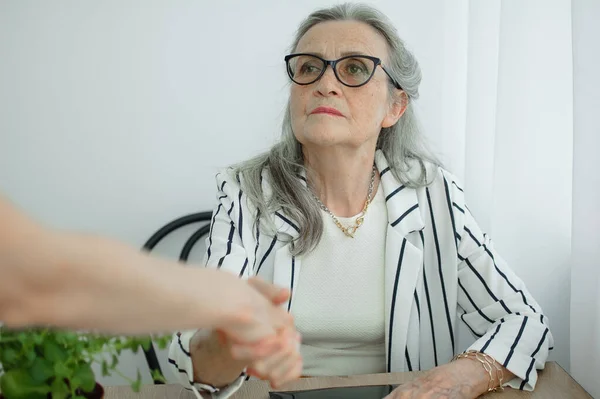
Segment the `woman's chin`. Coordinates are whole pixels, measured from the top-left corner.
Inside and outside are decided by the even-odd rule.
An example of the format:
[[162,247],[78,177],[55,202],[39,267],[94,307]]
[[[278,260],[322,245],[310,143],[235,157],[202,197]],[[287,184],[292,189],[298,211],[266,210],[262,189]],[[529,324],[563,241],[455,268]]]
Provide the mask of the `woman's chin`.
[[298,137],[298,139],[303,145],[321,146],[325,147],[330,146],[347,143],[350,141],[349,133],[347,130],[326,128],[325,126],[321,128],[308,131],[303,134],[302,137]]

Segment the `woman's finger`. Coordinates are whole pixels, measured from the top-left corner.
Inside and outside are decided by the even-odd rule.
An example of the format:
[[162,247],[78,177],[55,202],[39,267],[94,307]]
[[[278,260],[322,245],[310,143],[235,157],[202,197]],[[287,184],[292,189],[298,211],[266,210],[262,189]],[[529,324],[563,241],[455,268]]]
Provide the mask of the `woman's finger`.
[[271,382],[271,386],[276,389],[287,383],[292,381],[300,377],[302,370],[302,359],[299,353],[291,356],[272,372],[270,380]]
[[290,331],[284,331],[282,337],[284,345],[281,350],[270,356],[259,359],[251,364],[251,368],[263,377],[270,380],[275,370],[289,361],[288,359],[295,357],[298,353],[298,342],[294,333]]
[[279,385],[282,385],[291,382],[301,377],[303,370],[303,363],[302,359],[299,359],[295,366],[282,380],[282,384]]
[[289,299],[290,291],[286,288],[276,286],[267,282],[263,280],[258,277],[253,277],[248,279],[248,283],[255,289],[268,299],[275,305],[279,305],[283,303]]
[[282,350],[286,346],[283,338],[277,336],[272,338],[268,338],[260,341],[259,343],[253,344],[232,343],[230,347],[230,353],[233,358],[239,360],[254,360],[268,357]]

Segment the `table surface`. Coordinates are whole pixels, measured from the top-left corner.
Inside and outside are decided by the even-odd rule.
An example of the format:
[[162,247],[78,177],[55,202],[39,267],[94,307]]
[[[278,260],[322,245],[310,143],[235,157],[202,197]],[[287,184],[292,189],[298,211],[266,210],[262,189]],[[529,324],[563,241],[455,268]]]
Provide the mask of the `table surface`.
[[[554,362],[547,362],[544,370],[540,371],[537,385],[534,392],[519,391],[507,388],[503,392],[491,393],[481,397],[485,398],[492,398],[513,399],[530,398],[593,399],[564,369]],[[397,384],[405,383],[414,379],[425,372],[422,371],[414,372],[365,375],[341,377],[318,377],[301,379],[289,384],[280,390],[299,390],[346,386]],[[133,393],[128,386],[106,387],[105,399],[129,399],[140,398],[195,399],[195,395],[178,384],[167,385],[151,385],[143,386],[140,393]],[[231,399],[268,399],[269,386],[267,382],[254,380],[246,382]]]

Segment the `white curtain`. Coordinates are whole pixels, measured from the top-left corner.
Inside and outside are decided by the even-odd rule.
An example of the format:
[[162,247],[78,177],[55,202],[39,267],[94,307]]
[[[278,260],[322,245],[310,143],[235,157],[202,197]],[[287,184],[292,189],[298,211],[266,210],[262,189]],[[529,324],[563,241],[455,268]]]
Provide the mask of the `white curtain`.
[[[600,258],[600,186],[599,171],[600,131],[597,117],[600,107],[600,53],[595,43],[600,37],[597,21],[600,16],[600,1],[532,0],[525,2],[513,0],[474,1],[448,3],[444,13],[445,27],[442,130],[431,138],[445,156],[445,164],[463,180],[471,208],[502,254],[523,279],[549,316],[556,345],[550,357],[570,372],[593,395],[600,396],[597,374],[600,369],[600,297],[598,293]],[[461,330],[461,345],[465,348],[473,338]]]
[[571,314],[571,371],[575,378],[596,398],[600,398],[600,284],[600,115],[600,49],[598,43],[600,36],[600,3],[596,0],[573,0],[572,15],[573,20],[574,114],[573,213],[572,247]]
[[[542,305],[550,321],[556,344],[550,359],[558,361],[565,369],[569,369],[569,318],[573,151],[573,91],[571,5],[569,0],[532,0],[527,2],[502,0],[474,1],[448,2],[444,12],[445,28],[442,130],[431,140],[439,145],[438,152],[446,153],[445,165],[462,179],[470,206],[483,229],[488,232],[502,255],[526,283],[533,295]],[[460,330],[460,343],[464,348],[473,340],[469,333]]]
[[[597,376],[600,369],[600,179],[600,122],[600,51],[597,43],[600,38],[600,3],[596,0],[506,0],[472,1],[448,2],[444,14],[445,27],[442,129],[431,139],[446,156],[444,161],[463,181],[471,208],[483,228],[490,234],[501,254],[524,280],[549,317],[556,346],[550,356],[575,377],[592,395],[600,397],[600,384]],[[473,339],[466,331],[461,330],[460,345],[465,348]]]

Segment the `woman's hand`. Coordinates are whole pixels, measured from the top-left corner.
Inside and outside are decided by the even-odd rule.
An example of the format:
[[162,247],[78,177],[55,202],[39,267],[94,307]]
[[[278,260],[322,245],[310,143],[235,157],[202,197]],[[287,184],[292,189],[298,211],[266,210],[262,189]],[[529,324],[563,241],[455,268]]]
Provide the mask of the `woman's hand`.
[[235,317],[226,317],[218,328],[212,331],[208,337],[201,332],[196,333],[189,344],[193,364],[195,381],[210,384],[220,388],[226,386],[236,379],[245,367],[252,375],[270,380],[272,385],[277,386],[300,376],[302,365],[299,355],[299,339],[293,323],[293,319],[281,306],[289,298],[289,290],[278,288],[257,278],[253,278],[246,281],[240,279],[236,276],[220,272],[218,275],[233,279],[226,285],[221,283],[220,288],[227,287],[227,292],[221,293],[219,302],[215,303],[215,311],[226,312],[237,309],[234,313]]
[[426,374],[408,383],[403,384],[397,388],[389,395],[385,399],[467,399],[476,398],[487,391],[487,385],[489,382],[489,376],[478,362],[470,359],[459,359],[457,361],[434,368]]
[[[302,369],[302,360],[299,353],[300,337],[293,324],[293,319],[289,315],[289,323],[278,329],[275,335],[253,343],[243,342],[233,337],[224,330],[221,336],[221,343],[229,345],[231,357],[236,360],[248,360],[248,374],[261,379],[269,380],[274,389],[301,376]],[[277,306],[283,304],[289,297],[289,291],[274,290],[272,286],[257,278],[248,279],[248,283]]]
[[272,387],[277,388],[300,377],[302,372],[303,365],[301,356],[299,352],[300,338],[298,334],[292,329],[281,329],[275,339],[268,338],[257,344],[249,345],[230,344],[231,356],[235,359],[248,359],[247,373],[257,378],[270,381]]
[[[221,279],[230,280],[217,285],[214,288],[222,291],[215,296],[215,311],[223,313],[222,322],[217,326],[217,330],[223,333],[231,340],[237,343],[251,344],[270,337],[274,338],[279,330],[283,328],[293,328],[293,319],[280,305],[289,299],[289,290],[275,286],[257,278],[243,280],[232,274],[216,271]],[[222,292],[223,287],[227,287],[226,292]]]

